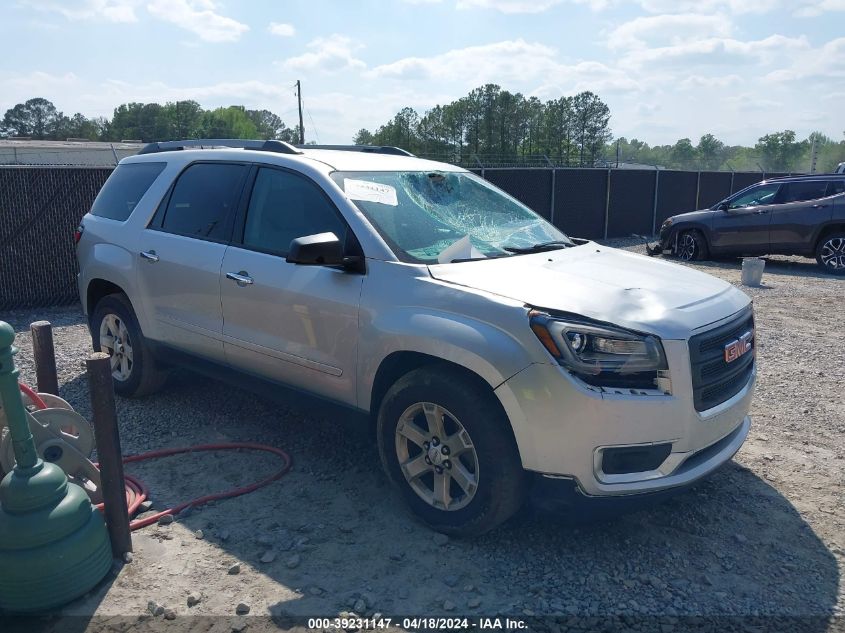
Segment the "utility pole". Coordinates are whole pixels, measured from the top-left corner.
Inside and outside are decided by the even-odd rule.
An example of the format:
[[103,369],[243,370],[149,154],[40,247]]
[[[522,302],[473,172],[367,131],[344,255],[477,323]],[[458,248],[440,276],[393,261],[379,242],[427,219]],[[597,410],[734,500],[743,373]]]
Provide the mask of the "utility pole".
[[300,80],[296,80],[298,102],[299,122],[299,143],[303,146],[305,142],[304,137],[303,115],[302,110],[301,86]]

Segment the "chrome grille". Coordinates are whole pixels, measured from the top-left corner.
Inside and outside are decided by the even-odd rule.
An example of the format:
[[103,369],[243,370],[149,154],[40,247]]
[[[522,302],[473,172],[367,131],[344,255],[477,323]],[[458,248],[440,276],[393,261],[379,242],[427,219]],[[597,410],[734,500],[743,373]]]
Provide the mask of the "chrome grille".
[[750,331],[754,332],[754,318],[752,309],[748,308],[730,322],[694,336],[689,340],[689,347],[694,398],[694,405],[697,411],[704,411],[724,402],[738,393],[747,384],[753,370],[756,352],[756,336],[752,343],[750,350],[732,362],[726,362],[724,352],[725,346]]

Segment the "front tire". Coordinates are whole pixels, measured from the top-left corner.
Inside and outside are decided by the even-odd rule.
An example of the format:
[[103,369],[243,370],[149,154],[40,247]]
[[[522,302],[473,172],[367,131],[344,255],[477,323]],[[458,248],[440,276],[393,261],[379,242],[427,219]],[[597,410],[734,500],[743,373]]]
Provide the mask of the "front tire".
[[122,294],[113,294],[105,297],[98,302],[92,314],[91,327],[94,350],[108,353],[111,358],[112,374],[115,393],[125,397],[141,397],[158,391],[166,380],[167,373],[158,368],[148,344],[142,333],[133,309],[127,297]]
[[679,234],[677,244],[676,254],[678,258],[684,261],[698,261],[707,259],[708,255],[708,248],[706,240],[701,232],[697,230],[688,230]]
[[827,272],[836,275],[845,275],[845,233],[840,232],[827,235],[820,240],[816,250],[816,260],[820,267]]
[[473,536],[487,532],[510,518],[522,506],[526,485],[526,478],[507,418],[486,385],[451,367],[439,365],[414,370],[401,378],[388,390],[379,409],[377,424],[379,452],[384,469],[412,513],[429,527],[437,531],[458,536]]

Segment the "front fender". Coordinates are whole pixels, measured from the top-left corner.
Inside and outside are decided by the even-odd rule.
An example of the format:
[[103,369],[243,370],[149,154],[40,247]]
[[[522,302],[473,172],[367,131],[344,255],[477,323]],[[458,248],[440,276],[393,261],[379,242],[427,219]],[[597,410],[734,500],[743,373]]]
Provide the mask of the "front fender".
[[532,363],[550,361],[550,357],[529,327],[527,307],[521,302],[484,291],[437,280],[431,277],[427,267],[372,260],[368,260],[368,272],[362,288],[359,316],[357,403],[364,410],[370,410],[373,385],[380,366],[387,357],[397,352],[415,352],[454,363],[473,372],[494,388]]

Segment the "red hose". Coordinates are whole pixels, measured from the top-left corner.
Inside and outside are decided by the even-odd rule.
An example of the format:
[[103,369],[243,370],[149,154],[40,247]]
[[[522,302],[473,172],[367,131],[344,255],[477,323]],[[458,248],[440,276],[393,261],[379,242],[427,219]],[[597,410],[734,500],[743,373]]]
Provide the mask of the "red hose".
[[[247,442],[210,444],[179,448],[163,449],[123,458],[125,464],[174,455],[205,451],[244,449],[269,452],[278,456],[285,462],[280,469],[258,481],[242,487],[198,497],[139,520],[132,521],[129,527],[133,530],[156,523],[162,516],[178,514],[187,507],[202,505],[210,501],[235,497],[252,492],[279,479],[290,470],[292,463],[291,459],[285,451],[271,446]],[[127,491],[127,501],[131,517],[147,496],[148,490],[141,481],[129,476],[125,476]]]
[[40,409],[46,409],[47,406],[43,399],[41,399],[37,392],[28,386],[24,384],[19,382],[19,387],[21,392],[25,394],[36,407]]
[[[175,455],[195,452],[240,449],[270,452],[280,457],[284,463],[282,467],[268,476],[256,482],[242,487],[198,497],[144,518],[132,521],[129,528],[134,530],[156,523],[162,516],[178,514],[187,507],[202,505],[210,501],[235,497],[252,492],[279,479],[290,470],[292,463],[290,456],[283,450],[267,445],[245,442],[232,443],[207,444],[188,447],[162,449],[123,458],[123,463],[126,464]],[[142,481],[129,475],[124,476],[129,517],[133,516],[143,502],[147,499],[149,491]],[[46,409],[47,405],[34,390],[19,382],[20,390],[40,409]],[[103,509],[102,503],[96,506],[99,510]]]

